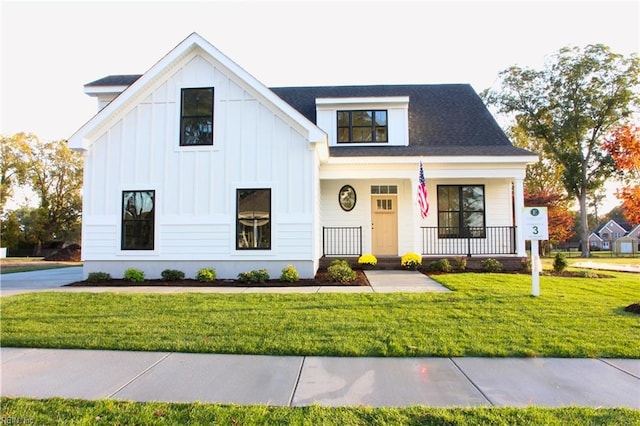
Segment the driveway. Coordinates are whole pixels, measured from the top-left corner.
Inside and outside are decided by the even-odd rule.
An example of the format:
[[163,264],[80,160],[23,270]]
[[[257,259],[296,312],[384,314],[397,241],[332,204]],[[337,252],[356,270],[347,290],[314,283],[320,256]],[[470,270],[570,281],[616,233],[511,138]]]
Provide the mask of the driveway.
[[73,267],[24,272],[9,273],[0,275],[0,295],[5,296],[38,290],[43,290],[57,288],[63,285],[82,280],[82,266],[77,267]]

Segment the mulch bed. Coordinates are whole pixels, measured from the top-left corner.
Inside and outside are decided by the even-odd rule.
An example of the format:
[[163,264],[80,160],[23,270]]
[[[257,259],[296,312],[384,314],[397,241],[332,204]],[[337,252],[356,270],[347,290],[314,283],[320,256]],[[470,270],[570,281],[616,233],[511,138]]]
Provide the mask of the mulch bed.
[[637,314],[640,314],[640,303],[634,303],[624,308],[625,311]]
[[314,279],[301,279],[297,282],[291,283],[275,279],[268,280],[263,283],[243,283],[236,280],[216,280],[213,282],[202,282],[191,279],[187,279],[179,281],[149,280],[139,283],[135,283],[119,279],[112,279],[111,281],[98,283],[90,283],[86,281],[76,282],[66,285],[76,287],[123,287],[146,286],[173,287],[298,287],[321,286],[369,286],[369,283],[364,273],[360,270],[354,270],[357,275],[356,280],[346,283],[341,283],[331,282],[327,271],[319,271],[316,275]]

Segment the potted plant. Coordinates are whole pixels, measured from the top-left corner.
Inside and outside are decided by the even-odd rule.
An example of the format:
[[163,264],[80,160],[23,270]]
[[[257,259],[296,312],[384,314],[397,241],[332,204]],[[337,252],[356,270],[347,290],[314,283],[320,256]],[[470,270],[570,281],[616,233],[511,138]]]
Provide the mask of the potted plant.
[[360,256],[358,260],[358,264],[364,269],[371,269],[376,266],[377,262],[377,258],[374,255],[370,254],[365,254],[361,256]]
[[415,270],[422,264],[422,257],[418,254],[413,252],[409,252],[402,256],[401,261],[401,266],[406,269]]

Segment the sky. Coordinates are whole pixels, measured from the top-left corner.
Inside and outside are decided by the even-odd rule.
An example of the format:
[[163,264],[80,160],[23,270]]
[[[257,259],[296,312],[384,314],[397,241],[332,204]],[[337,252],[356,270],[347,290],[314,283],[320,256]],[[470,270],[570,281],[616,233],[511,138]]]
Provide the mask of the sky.
[[584,46],[597,43],[608,45],[614,52],[626,55],[640,51],[640,1],[482,1],[478,0],[420,1],[200,1],[196,2],[144,1],[44,1],[40,2],[0,0],[0,134],[31,132],[45,140],[67,139],[97,112],[97,101],[83,93],[83,85],[109,74],[142,74],[190,34],[195,31],[268,87],[359,84],[470,83],[477,92],[495,86],[499,72],[513,65],[541,69],[547,56],[566,46]]

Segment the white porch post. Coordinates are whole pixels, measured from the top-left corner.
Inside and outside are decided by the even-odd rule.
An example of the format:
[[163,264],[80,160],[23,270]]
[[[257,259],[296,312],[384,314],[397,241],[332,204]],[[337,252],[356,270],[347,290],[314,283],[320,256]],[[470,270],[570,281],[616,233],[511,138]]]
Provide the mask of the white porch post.
[[514,185],[514,206],[515,210],[514,214],[516,230],[516,244],[517,256],[522,257],[526,256],[525,244],[522,226],[522,215],[524,207],[524,178],[515,178]]

